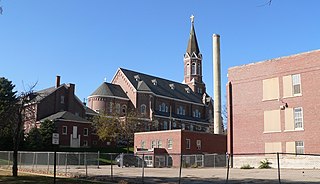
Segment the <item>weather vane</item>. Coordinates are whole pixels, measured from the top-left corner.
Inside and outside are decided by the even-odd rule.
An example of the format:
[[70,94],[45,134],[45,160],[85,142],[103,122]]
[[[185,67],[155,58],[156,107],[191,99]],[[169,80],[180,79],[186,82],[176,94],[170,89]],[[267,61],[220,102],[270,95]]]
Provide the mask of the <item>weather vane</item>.
[[191,15],[191,17],[190,15],[191,23],[194,23],[194,15]]

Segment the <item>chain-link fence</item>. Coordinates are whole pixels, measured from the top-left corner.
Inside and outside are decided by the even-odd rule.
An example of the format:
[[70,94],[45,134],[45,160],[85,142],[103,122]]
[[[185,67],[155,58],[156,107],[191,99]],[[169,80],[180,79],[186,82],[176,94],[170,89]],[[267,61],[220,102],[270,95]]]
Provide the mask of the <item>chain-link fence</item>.
[[[238,154],[230,155],[208,154],[185,155],[164,153],[162,154],[127,154],[111,153],[89,152],[57,152],[56,159],[56,165],[57,175],[107,181],[116,181],[125,180],[129,183],[320,183],[320,155],[308,154],[287,154],[283,153],[257,154]],[[54,168],[54,152],[18,152],[18,165],[19,171],[24,171],[52,175]],[[0,167],[10,169],[12,165],[12,152],[0,152]]]

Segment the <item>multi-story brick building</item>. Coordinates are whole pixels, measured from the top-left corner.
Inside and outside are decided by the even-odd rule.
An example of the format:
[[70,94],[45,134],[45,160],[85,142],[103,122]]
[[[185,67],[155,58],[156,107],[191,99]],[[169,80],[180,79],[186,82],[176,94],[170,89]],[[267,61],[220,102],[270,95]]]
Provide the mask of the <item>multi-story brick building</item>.
[[230,68],[228,72],[228,83],[227,87],[228,95],[228,152],[236,154],[241,153],[272,153],[276,152],[297,153],[320,153],[320,141],[319,137],[320,121],[320,115],[318,112],[320,108],[320,90],[318,86],[320,82],[320,50],[315,50],[290,56],[278,58],[256,63]]
[[56,81],[56,85],[52,87],[32,93],[29,97],[31,102],[25,109],[33,109],[28,111],[33,118],[29,118],[27,122],[24,124],[26,133],[34,126],[40,127],[42,122],[45,120],[50,120],[54,122],[56,126],[57,132],[60,136],[59,137],[59,142],[61,147],[89,147],[98,144],[98,140],[97,136],[93,135],[92,124],[91,122],[87,120],[87,116],[91,116],[95,113],[84,105],[75,94],[75,84],[60,84],[60,76],[57,76]]
[[205,85],[202,79],[202,56],[199,49],[194,27],[193,20],[186,52],[184,55],[184,83],[177,82],[142,73],[121,68],[118,69],[114,77],[110,83],[105,82],[88,97],[88,106],[97,112],[102,112],[108,115],[113,114],[115,110],[119,114],[125,114],[128,109],[134,109],[139,116],[139,118],[144,120],[145,124],[146,130],[160,130],[183,129],[197,131],[208,131],[209,127],[212,123],[212,99],[207,95]]
[[224,155],[226,152],[226,136],[203,132],[199,132],[183,130],[179,130],[157,131],[147,132],[143,132],[135,133],[134,140],[135,153],[140,156],[145,155],[145,159],[147,162],[148,166],[155,167],[169,167],[171,166],[176,167],[180,165],[180,159],[181,155],[204,154],[211,154],[215,153]]

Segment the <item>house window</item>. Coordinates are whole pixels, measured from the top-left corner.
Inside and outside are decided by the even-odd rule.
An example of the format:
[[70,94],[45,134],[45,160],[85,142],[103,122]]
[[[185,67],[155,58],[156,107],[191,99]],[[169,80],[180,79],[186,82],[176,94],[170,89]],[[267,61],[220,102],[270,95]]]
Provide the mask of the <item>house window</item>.
[[197,150],[201,150],[201,140],[197,140],[196,142],[197,146]]
[[294,123],[295,129],[303,129],[303,119],[302,108],[300,107],[296,107],[298,108],[294,108]]
[[83,146],[88,146],[88,141],[86,140],[83,141]]
[[84,134],[84,136],[88,136],[88,128],[84,128],[83,136]]
[[142,104],[140,108],[141,114],[146,114],[146,105],[144,104]]
[[294,74],[296,75],[292,75],[293,95],[297,95],[301,94],[301,83],[300,74]]
[[151,142],[151,148],[155,148],[156,146],[156,142],[157,141],[153,140]]
[[120,111],[120,104],[118,102],[116,105],[116,113],[118,113],[119,115]]
[[173,147],[173,140],[172,139],[168,139],[167,142],[167,147],[168,149],[172,149]]
[[146,145],[145,146],[145,141],[142,140],[141,143],[141,148],[144,149]]
[[64,104],[65,100],[65,96],[61,95],[63,96],[60,96],[60,103],[63,104]]
[[168,122],[166,121],[164,121],[163,128],[165,130],[169,129],[168,128]]
[[296,154],[304,154],[304,142],[302,141],[297,141],[295,142],[296,150]]
[[62,133],[63,135],[67,135],[67,126],[62,126]]
[[160,140],[157,141],[157,146],[158,148],[162,148],[162,141]]
[[192,75],[195,75],[196,73],[196,63],[192,63],[192,72],[191,70]]
[[190,149],[190,139],[186,139],[186,149]]

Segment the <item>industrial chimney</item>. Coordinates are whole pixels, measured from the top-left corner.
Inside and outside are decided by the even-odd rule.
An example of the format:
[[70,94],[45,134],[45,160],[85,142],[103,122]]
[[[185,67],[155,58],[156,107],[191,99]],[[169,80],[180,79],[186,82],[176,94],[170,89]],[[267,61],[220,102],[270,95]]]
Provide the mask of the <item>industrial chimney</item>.
[[221,134],[222,132],[222,128],[221,109],[221,76],[220,57],[220,35],[216,34],[213,34],[213,59],[214,87],[214,134]]

